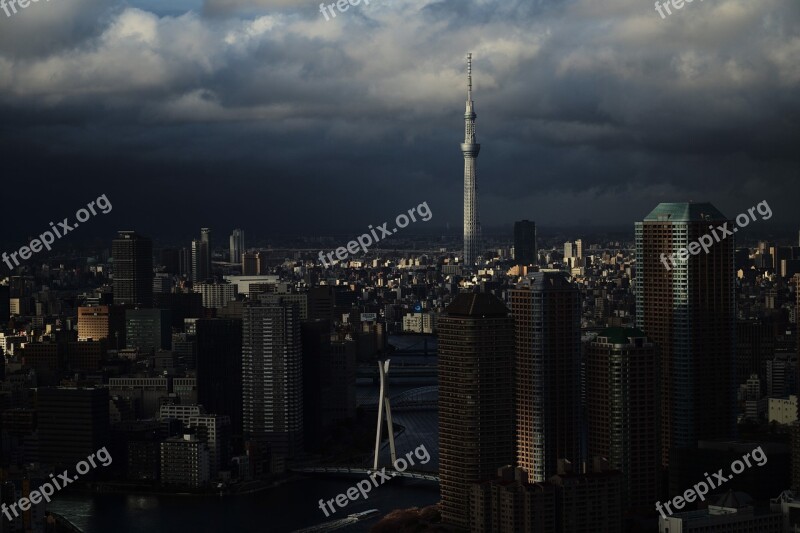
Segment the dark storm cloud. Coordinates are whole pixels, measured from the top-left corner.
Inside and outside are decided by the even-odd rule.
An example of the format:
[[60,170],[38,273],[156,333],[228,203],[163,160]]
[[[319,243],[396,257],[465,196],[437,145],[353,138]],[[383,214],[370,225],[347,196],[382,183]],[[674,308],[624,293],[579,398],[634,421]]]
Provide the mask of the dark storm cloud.
[[474,52],[478,140],[484,145],[478,163],[481,218],[485,225],[503,224],[519,218],[534,218],[542,225],[586,222],[629,225],[660,201],[711,201],[731,216],[766,197],[779,224],[800,224],[792,205],[798,196],[798,85],[800,81],[800,6],[782,1],[707,0],[690,4],[663,21],[646,1],[573,2],[372,0],[325,22],[315,3],[208,0],[201,12],[172,16],[97,1],[73,0],[69,12],[51,13],[47,3],[25,13],[27,32],[0,20],[0,150],[8,182],[28,191],[36,183],[35,203],[15,202],[1,218],[6,234],[22,212],[41,221],[51,206],[106,192],[126,209],[113,209],[125,227],[194,231],[199,225],[256,227],[264,233],[322,233],[359,228],[427,200],[438,224],[461,225],[462,161],[457,145],[463,134],[464,52]]

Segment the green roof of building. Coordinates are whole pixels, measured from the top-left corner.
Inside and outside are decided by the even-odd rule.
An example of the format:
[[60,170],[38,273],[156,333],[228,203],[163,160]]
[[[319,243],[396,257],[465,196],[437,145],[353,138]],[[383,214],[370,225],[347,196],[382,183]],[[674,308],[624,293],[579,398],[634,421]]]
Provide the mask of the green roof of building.
[[598,335],[598,337],[604,337],[608,338],[609,343],[616,344],[627,344],[630,337],[639,338],[647,336],[638,328],[610,327],[601,331]]
[[701,203],[661,203],[649,214],[644,219],[644,221],[658,221],[681,222],[701,221],[710,220],[729,220],[718,209],[708,202]]

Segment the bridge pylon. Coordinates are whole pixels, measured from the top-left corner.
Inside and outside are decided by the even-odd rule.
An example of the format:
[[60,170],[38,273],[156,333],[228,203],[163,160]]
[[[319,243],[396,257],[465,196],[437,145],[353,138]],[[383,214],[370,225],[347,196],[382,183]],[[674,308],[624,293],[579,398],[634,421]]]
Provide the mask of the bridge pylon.
[[386,392],[386,387],[390,363],[389,359],[378,362],[380,381],[380,390],[378,402],[378,413],[376,437],[374,455],[373,470],[377,471],[378,469],[381,438],[384,407],[385,407],[389,438],[391,460],[393,467],[396,461],[396,452],[390,402]]

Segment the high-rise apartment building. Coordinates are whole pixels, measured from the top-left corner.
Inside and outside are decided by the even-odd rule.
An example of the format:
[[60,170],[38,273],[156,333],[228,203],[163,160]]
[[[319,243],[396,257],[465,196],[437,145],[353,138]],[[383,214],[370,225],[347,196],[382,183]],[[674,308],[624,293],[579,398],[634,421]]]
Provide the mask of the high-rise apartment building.
[[461,150],[465,161],[464,174],[464,265],[473,266],[476,262],[481,252],[481,245],[480,224],[478,215],[476,161],[480,151],[480,144],[476,143],[475,128],[476,113],[474,111],[474,103],[472,99],[472,55],[468,53],[468,89],[465,115],[464,113],[465,127],[465,136],[464,141],[461,145]]
[[244,433],[257,438],[263,438],[270,443],[275,454],[285,456],[292,456],[302,451],[303,439],[302,396],[303,392],[301,336],[298,305],[286,302],[272,304],[264,304],[245,307],[243,312],[242,373]]
[[153,252],[151,239],[140,236],[132,231],[120,231],[117,238],[112,241],[113,271],[113,300],[115,305],[127,305],[141,307],[151,307],[153,295]]
[[533,482],[545,481],[558,473],[558,460],[567,460],[576,467],[582,463],[580,432],[580,355],[581,351],[580,322],[580,291],[563,272],[555,271],[535,272],[515,289],[510,291],[511,308],[515,323],[516,341],[516,408],[517,464],[526,471]]
[[605,457],[610,467],[622,471],[623,501],[628,508],[650,508],[658,498],[657,483],[660,467],[657,409],[658,365],[656,348],[638,329],[617,327],[604,330],[587,346],[585,366],[586,384],[586,404],[588,428],[588,457]]
[[442,516],[445,521],[463,527],[469,527],[471,484],[492,477],[499,467],[513,463],[514,451],[513,427],[514,423],[513,378],[514,356],[514,332],[513,323],[503,302],[488,293],[461,294],[457,296],[439,320],[438,356],[439,360],[439,440]]
[[244,236],[244,231],[241,229],[234,229],[229,240],[230,247],[229,251],[230,253],[229,262],[233,263],[237,263],[241,262],[241,256],[245,249]]
[[537,254],[536,227],[535,222],[527,220],[514,222],[514,258],[516,263],[524,265],[536,264],[538,259]]
[[[730,438],[735,431],[735,358],[734,235],[723,238],[723,228],[731,231],[731,222],[710,203],[661,203],[640,222],[635,223],[636,253],[636,324],[660,349],[662,465],[668,466],[671,448],[692,448],[702,439]],[[711,242],[706,252],[698,244],[700,238]]]

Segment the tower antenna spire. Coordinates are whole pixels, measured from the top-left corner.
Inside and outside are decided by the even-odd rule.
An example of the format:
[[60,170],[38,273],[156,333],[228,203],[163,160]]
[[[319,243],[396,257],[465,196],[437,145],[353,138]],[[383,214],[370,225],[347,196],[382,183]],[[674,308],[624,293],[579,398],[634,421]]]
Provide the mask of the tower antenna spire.
[[472,99],[472,54],[468,53],[467,57],[468,63],[468,100],[471,101]]

